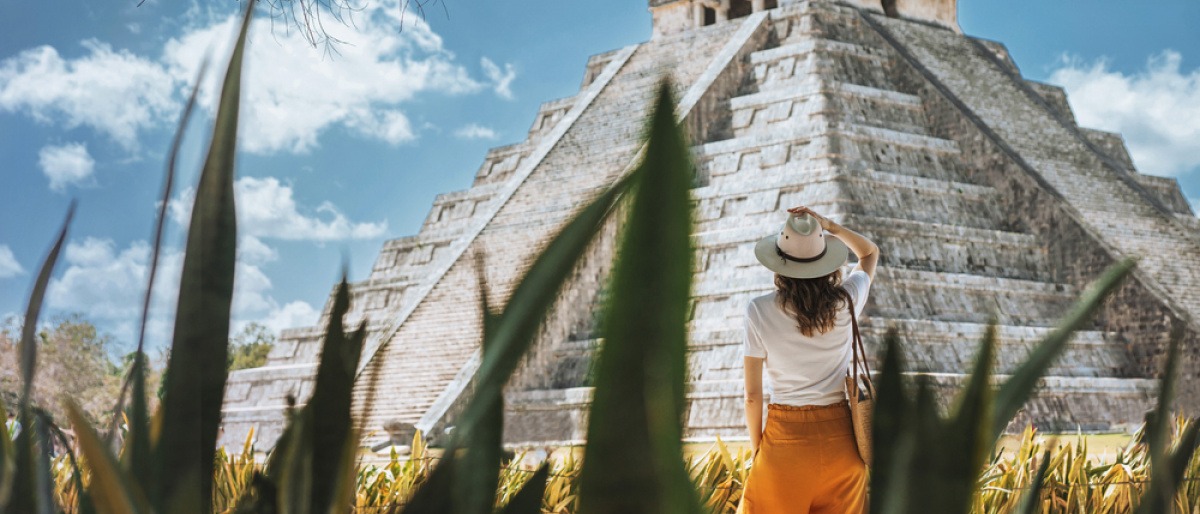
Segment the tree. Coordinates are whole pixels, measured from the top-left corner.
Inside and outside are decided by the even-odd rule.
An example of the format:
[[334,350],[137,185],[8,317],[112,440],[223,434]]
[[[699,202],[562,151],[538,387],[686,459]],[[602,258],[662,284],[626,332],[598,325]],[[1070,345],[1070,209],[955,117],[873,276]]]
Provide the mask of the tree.
[[239,333],[230,339],[230,349],[228,361],[228,367],[230,371],[259,367],[265,365],[268,355],[272,349],[276,339],[273,333],[267,327],[251,321]]
[[[38,333],[38,358],[35,380],[34,401],[60,421],[66,420],[61,400],[66,397],[73,399],[94,422],[108,419],[120,388],[124,370],[109,357],[115,345],[111,336],[99,332],[95,326],[80,315],[76,314],[57,318]],[[21,383],[17,350],[19,332],[13,330],[14,323],[7,323],[0,331],[0,395],[6,403],[14,402]]]

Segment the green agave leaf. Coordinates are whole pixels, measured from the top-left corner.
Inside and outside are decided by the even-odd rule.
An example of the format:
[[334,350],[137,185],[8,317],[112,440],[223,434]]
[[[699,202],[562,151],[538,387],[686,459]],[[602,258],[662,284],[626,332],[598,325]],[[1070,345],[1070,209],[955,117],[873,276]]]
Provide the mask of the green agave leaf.
[[255,1],[246,2],[246,9],[226,74],[215,120],[212,139],[196,192],[186,246],[172,347],[165,379],[161,431],[153,453],[157,483],[152,486],[151,499],[161,509],[195,499],[201,512],[210,512],[214,455],[226,377],[227,348],[235,266],[237,230],[233,185],[242,62],[247,34]]
[[[0,435],[4,435],[0,439],[0,513],[4,512],[4,506],[8,505],[12,494],[14,475],[16,467],[14,459],[14,455],[12,441],[6,428]],[[7,413],[9,408],[0,398],[0,409]]]
[[929,472],[938,474],[940,496],[956,498],[959,506],[955,512],[968,510],[977,486],[977,478],[982,470],[988,451],[994,444],[991,421],[993,388],[990,380],[996,352],[997,336],[996,323],[993,319],[987,328],[968,382],[959,395],[947,421],[943,425],[940,442],[929,454],[938,456],[938,468]]
[[590,410],[586,452],[580,476],[580,512],[587,514],[620,513],[680,514],[698,512],[699,505],[683,462],[681,439],[685,389],[687,308],[691,290],[693,249],[690,236],[693,222],[690,189],[693,171],[686,142],[677,125],[669,83],[662,84],[649,126],[647,150],[637,174],[636,188],[612,277],[605,319],[605,341],[599,352],[593,402]]
[[114,457],[89,423],[79,407],[68,400],[65,405],[77,438],[77,443],[92,472],[89,490],[97,512],[101,514],[148,514],[153,512],[141,488],[131,477],[122,471]]
[[1047,449],[1043,454],[1037,470],[1030,484],[1030,488],[1021,499],[1013,514],[1034,514],[1038,511],[1041,495],[1051,458],[1051,450]]
[[314,438],[312,426],[312,412],[303,408],[297,415],[292,417],[290,427],[292,431],[286,447],[276,449],[283,452],[283,465],[280,469],[280,477],[276,484],[279,493],[277,507],[279,514],[308,514],[312,512],[311,495],[314,483],[312,466],[314,455],[312,449]]
[[456,498],[460,507],[474,510],[482,507],[486,495],[489,510],[494,500],[495,483],[498,479],[499,447],[502,439],[503,387],[533,342],[546,314],[558,298],[558,293],[574,271],[576,264],[585,252],[623,194],[630,188],[632,177],[625,177],[601,194],[572,218],[537,257],[514,290],[503,312],[499,315],[493,314],[484,297],[481,303],[484,310],[484,354],[475,378],[474,395],[460,416],[445,455],[455,456],[460,448],[468,448],[464,457],[473,463],[496,462],[496,466],[480,464],[457,466],[468,470],[463,477],[457,477],[449,465],[453,457],[443,460],[434,473],[440,480],[431,480],[422,485],[409,505],[404,512],[425,512],[419,509],[451,508],[438,502],[449,501],[449,496],[442,497],[435,490],[451,491],[451,484],[460,484],[471,492]]
[[355,503],[357,453],[359,438],[357,430],[352,430],[343,444],[343,450],[340,455],[341,460],[335,473],[330,477],[326,477],[334,482],[332,499],[327,510],[328,514],[347,514]]
[[444,455],[438,466],[433,470],[425,483],[415,492],[410,500],[398,511],[404,514],[445,514],[453,512],[453,496],[457,493],[454,488],[454,477],[457,465],[449,449]]
[[[454,512],[458,514],[491,514],[494,506],[502,456],[503,424],[503,396],[498,394],[477,395],[475,401],[488,404],[478,423],[456,429],[465,431],[456,435],[466,451],[459,453],[451,451],[461,463],[453,477],[456,493],[453,499]],[[497,360],[498,346],[492,342],[501,319],[493,313],[488,303],[488,289],[486,281],[484,255],[478,251],[475,255],[476,271],[480,296],[480,307],[483,324],[483,359]]]
[[323,512],[329,509],[337,486],[343,479],[339,475],[344,452],[349,451],[352,455],[357,448],[345,449],[345,442],[352,432],[353,423],[351,408],[355,374],[361,354],[365,333],[363,326],[350,335],[344,331],[343,318],[350,306],[350,294],[345,272],[342,279],[338,287],[326,332],[312,396],[304,408],[312,413],[308,419],[312,422],[311,470],[312,486],[310,501],[314,512]]
[[36,367],[37,353],[36,334],[38,321],[45,293],[68,233],[68,230],[76,209],[76,201],[71,201],[66,217],[50,251],[42,264],[29,298],[21,334],[20,347],[21,370],[23,385],[19,408],[22,425],[28,427],[31,419],[28,412]]
[[126,416],[129,425],[125,442],[125,450],[122,455],[124,468],[130,473],[139,484],[148,485],[154,482],[152,475],[151,427],[146,387],[146,376],[147,356],[141,351],[137,351],[129,375],[132,387],[130,408]]
[[1047,371],[1058,356],[1063,352],[1074,333],[1087,325],[1107,297],[1121,285],[1132,272],[1136,264],[1136,259],[1124,259],[1107,269],[1088,289],[1059,325],[1033,350],[1028,358],[996,392],[992,431],[993,439],[998,437],[1028,399],[1040,379]]
[[1176,323],[1172,331],[1162,380],[1160,385],[1156,408],[1148,418],[1144,429],[1149,449],[1151,468],[1151,481],[1137,510],[1137,514],[1164,514],[1172,511],[1171,507],[1182,478],[1196,446],[1199,425],[1193,422],[1181,437],[1178,445],[1173,453],[1167,450],[1171,420],[1171,411],[1178,379],[1181,349],[1186,330],[1182,323]]
[[458,419],[455,431],[467,433],[487,415],[494,399],[502,394],[503,387],[533,342],[545,316],[558,297],[558,293],[574,271],[575,267],[623,194],[630,189],[633,177],[629,176],[620,180],[581,210],[551,241],[537,257],[516,287],[499,317],[494,324],[495,330],[488,339],[488,346],[494,349],[482,360],[476,376],[475,396]]
[[894,503],[903,503],[903,499],[896,496],[906,491],[903,486],[911,455],[906,456],[899,453],[901,438],[912,431],[907,425],[912,422],[907,418],[914,407],[907,393],[903,378],[903,354],[897,330],[893,327],[888,329],[884,341],[884,355],[879,378],[876,383],[878,394],[874,407],[872,432],[873,458],[870,490],[878,492],[870,505],[871,513],[876,514],[892,511],[885,510],[889,502],[879,501],[885,498]]
[[66,217],[55,241],[43,262],[30,294],[23,324],[19,350],[23,386],[16,417],[23,429],[18,435],[13,445],[14,470],[11,486],[10,512],[37,513],[49,512],[51,505],[45,502],[45,475],[48,466],[45,462],[44,453],[47,445],[37,445],[37,432],[31,407],[31,398],[37,358],[37,339],[36,330],[45,292],[67,236],[69,227],[76,208],[76,202],[72,201],[68,209]]
[[[948,479],[942,471],[948,466],[947,459],[966,458],[958,454],[962,449],[941,446],[943,440],[948,438],[949,428],[941,417],[930,376],[918,375],[916,397],[911,423],[904,428],[912,431],[916,444],[909,466],[904,470],[905,487],[909,492],[909,501],[903,512],[914,514],[925,512],[962,512],[961,496],[951,491],[941,495],[942,490],[953,490],[957,477]],[[937,490],[940,494],[928,495],[913,494],[922,490]]]
[[549,476],[549,464],[543,464],[508,503],[500,510],[500,514],[540,514],[547,481]]

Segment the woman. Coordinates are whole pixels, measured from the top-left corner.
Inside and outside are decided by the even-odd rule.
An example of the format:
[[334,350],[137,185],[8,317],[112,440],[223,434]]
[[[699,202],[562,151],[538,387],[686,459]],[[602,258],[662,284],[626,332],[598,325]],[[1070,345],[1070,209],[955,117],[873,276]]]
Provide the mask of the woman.
[[[878,260],[878,247],[868,239],[804,207],[789,209],[789,217],[779,234],[766,237],[757,244],[755,252],[759,262],[775,273],[775,292],[753,299],[747,308],[745,351],[746,421],[755,458],[743,499],[744,512],[751,514],[861,513],[866,504],[866,466],[858,455],[845,389],[845,378],[852,356],[852,307],[856,316],[862,312]],[[764,364],[773,389],[764,429],[762,380]],[[852,250],[859,260],[853,271],[843,280],[841,268]]]

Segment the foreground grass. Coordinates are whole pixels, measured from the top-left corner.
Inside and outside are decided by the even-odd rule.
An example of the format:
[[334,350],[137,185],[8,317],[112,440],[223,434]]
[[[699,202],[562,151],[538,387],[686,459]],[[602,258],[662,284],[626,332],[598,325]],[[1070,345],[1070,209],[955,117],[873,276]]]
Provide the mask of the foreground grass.
[[[999,514],[1013,512],[1022,494],[1029,489],[1044,450],[1050,449],[1050,463],[1037,512],[1048,513],[1083,512],[1105,514],[1132,512],[1145,491],[1150,469],[1147,451],[1138,434],[1040,434],[1031,429],[1022,434],[1003,436],[978,482],[972,514]],[[410,456],[391,455],[375,465],[361,460],[357,472],[355,499],[356,514],[383,513],[408,501],[441,459],[441,450],[426,448],[418,438]],[[690,476],[703,504],[703,511],[712,514],[734,513],[751,466],[749,443],[742,442],[725,443],[719,440],[713,443],[689,443],[685,448]],[[569,514],[577,513],[582,447],[557,448],[549,456],[550,470],[542,505],[542,513]],[[249,488],[256,469],[261,469],[259,456],[249,444],[238,452],[218,452],[214,484],[214,513],[227,514],[234,512],[234,501]],[[498,506],[506,504],[541,465],[531,454],[519,454],[503,466],[495,499]],[[1196,512],[1200,505],[1200,450],[1192,456],[1186,480],[1176,498],[1177,512]],[[63,505],[73,505],[74,492],[66,462],[58,463],[58,492]],[[1174,432],[1182,433],[1182,424]]]

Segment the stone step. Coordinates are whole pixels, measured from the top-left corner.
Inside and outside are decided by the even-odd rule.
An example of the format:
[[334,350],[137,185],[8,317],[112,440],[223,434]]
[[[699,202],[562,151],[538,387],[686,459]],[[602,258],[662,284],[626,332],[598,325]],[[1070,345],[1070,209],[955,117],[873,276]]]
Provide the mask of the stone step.
[[[1002,324],[1037,326],[1053,326],[1069,306],[1076,300],[1078,293],[1069,285],[1017,279],[880,267],[877,271],[867,310],[870,317],[905,319],[923,319],[940,321],[986,323],[995,315]],[[719,328],[730,318],[741,318],[750,299],[773,291],[772,274],[759,266],[705,272],[697,276],[691,319]]]
[[[1126,431],[1134,428],[1129,420],[1139,420],[1152,405],[1157,382],[1149,379],[1046,376],[1040,379],[1038,389],[1009,429],[1017,432],[1030,422],[1045,432],[1103,431]],[[509,442],[554,440],[580,442],[586,434],[587,411],[593,393],[590,386],[564,389],[528,391],[507,394],[508,408],[505,418],[505,439]],[[688,404],[685,425],[685,437],[699,439],[719,436],[725,439],[740,439],[745,436],[742,379],[692,382],[687,393]],[[962,374],[906,373],[912,380],[920,376],[932,386],[942,407],[947,409],[967,377]],[[996,384],[1008,377],[994,376]]]
[[751,57],[749,91],[770,89],[776,83],[786,84],[816,76],[829,81],[857,84],[883,89],[895,89],[887,72],[888,52],[880,48],[821,38],[810,38],[753,53]]
[[921,102],[916,96],[853,84],[824,81],[816,77],[807,77],[801,82],[774,82],[757,92],[731,98],[730,104],[732,136],[737,137],[776,131],[789,124],[826,124],[833,122],[865,126],[872,126],[928,136]]
[[[1099,431],[1132,430],[1130,420],[1141,420],[1143,415],[1152,405],[1157,382],[1149,379],[1046,376],[1039,381],[1039,389],[1010,428],[1019,431],[1028,421],[1047,432]],[[745,431],[742,382],[739,380],[696,382],[688,395],[690,399],[687,420],[687,437],[735,436]],[[923,376],[932,386],[941,405],[946,409],[964,383],[966,375],[947,373],[942,374],[908,373],[910,377]],[[995,384],[1008,377],[996,375]]]
[[[882,319],[864,317],[861,328],[873,369],[878,367],[877,357],[882,353],[882,344],[887,328],[894,327],[898,330],[907,368],[922,372],[958,372],[972,367],[987,324],[943,322],[923,320]],[[689,357],[690,380],[732,380],[742,378],[742,347],[745,333],[739,320],[731,320],[727,329],[693,333]],[[1116,335],[1095,331],[1084,331],[1076,334],[1064,354],[1049,371],[1051,375],[1079,377],[1123,377],[1124,350]],[[1027,358],[1029,352],[1051,332],[1052,328],[1002,325],[997,327],[998,333],[995,372],[1003,374],[1010,373]]]
[[888,267],[928,271],[960,273],[1032,280],[1048,280],[1051,276],[1045,247],[1033,235],[999,230],[972,228],[947,224],[918,222],[913,220],[851,214],[842,222],[875,241],[882,249],[880,263]]
[[[847,216],[868,213],[874,216],[987,230],[1004,229],[1003,214],[995,205],[1000,194],[993,189],[979,186],[871,171],[866,172],[805,176],[806,180],[782,190],[768,190],[699,199],[696,230],[700,234],[753,227],[764,234],[773,231],[782,218],[782,211],[789,206],[807,205],[834,219],[844,220]],[[741,231],[750,239],[758,238]]]
[[995,315],[1001,324],[1036,326],[1052,326],[1078,297],[1078,292],[1071,285],[1027,280],[949,273],[932,272],[882,267],[877,270],[868,308],[871,316],[883,318],[916,319],[986,323]]
[[783,45],[813,37],[854,43],[863,41],[861,22],[856,12],[851,8],[831,2],[813,2],[798,2],[781,6],[772,15],[777,36]]

